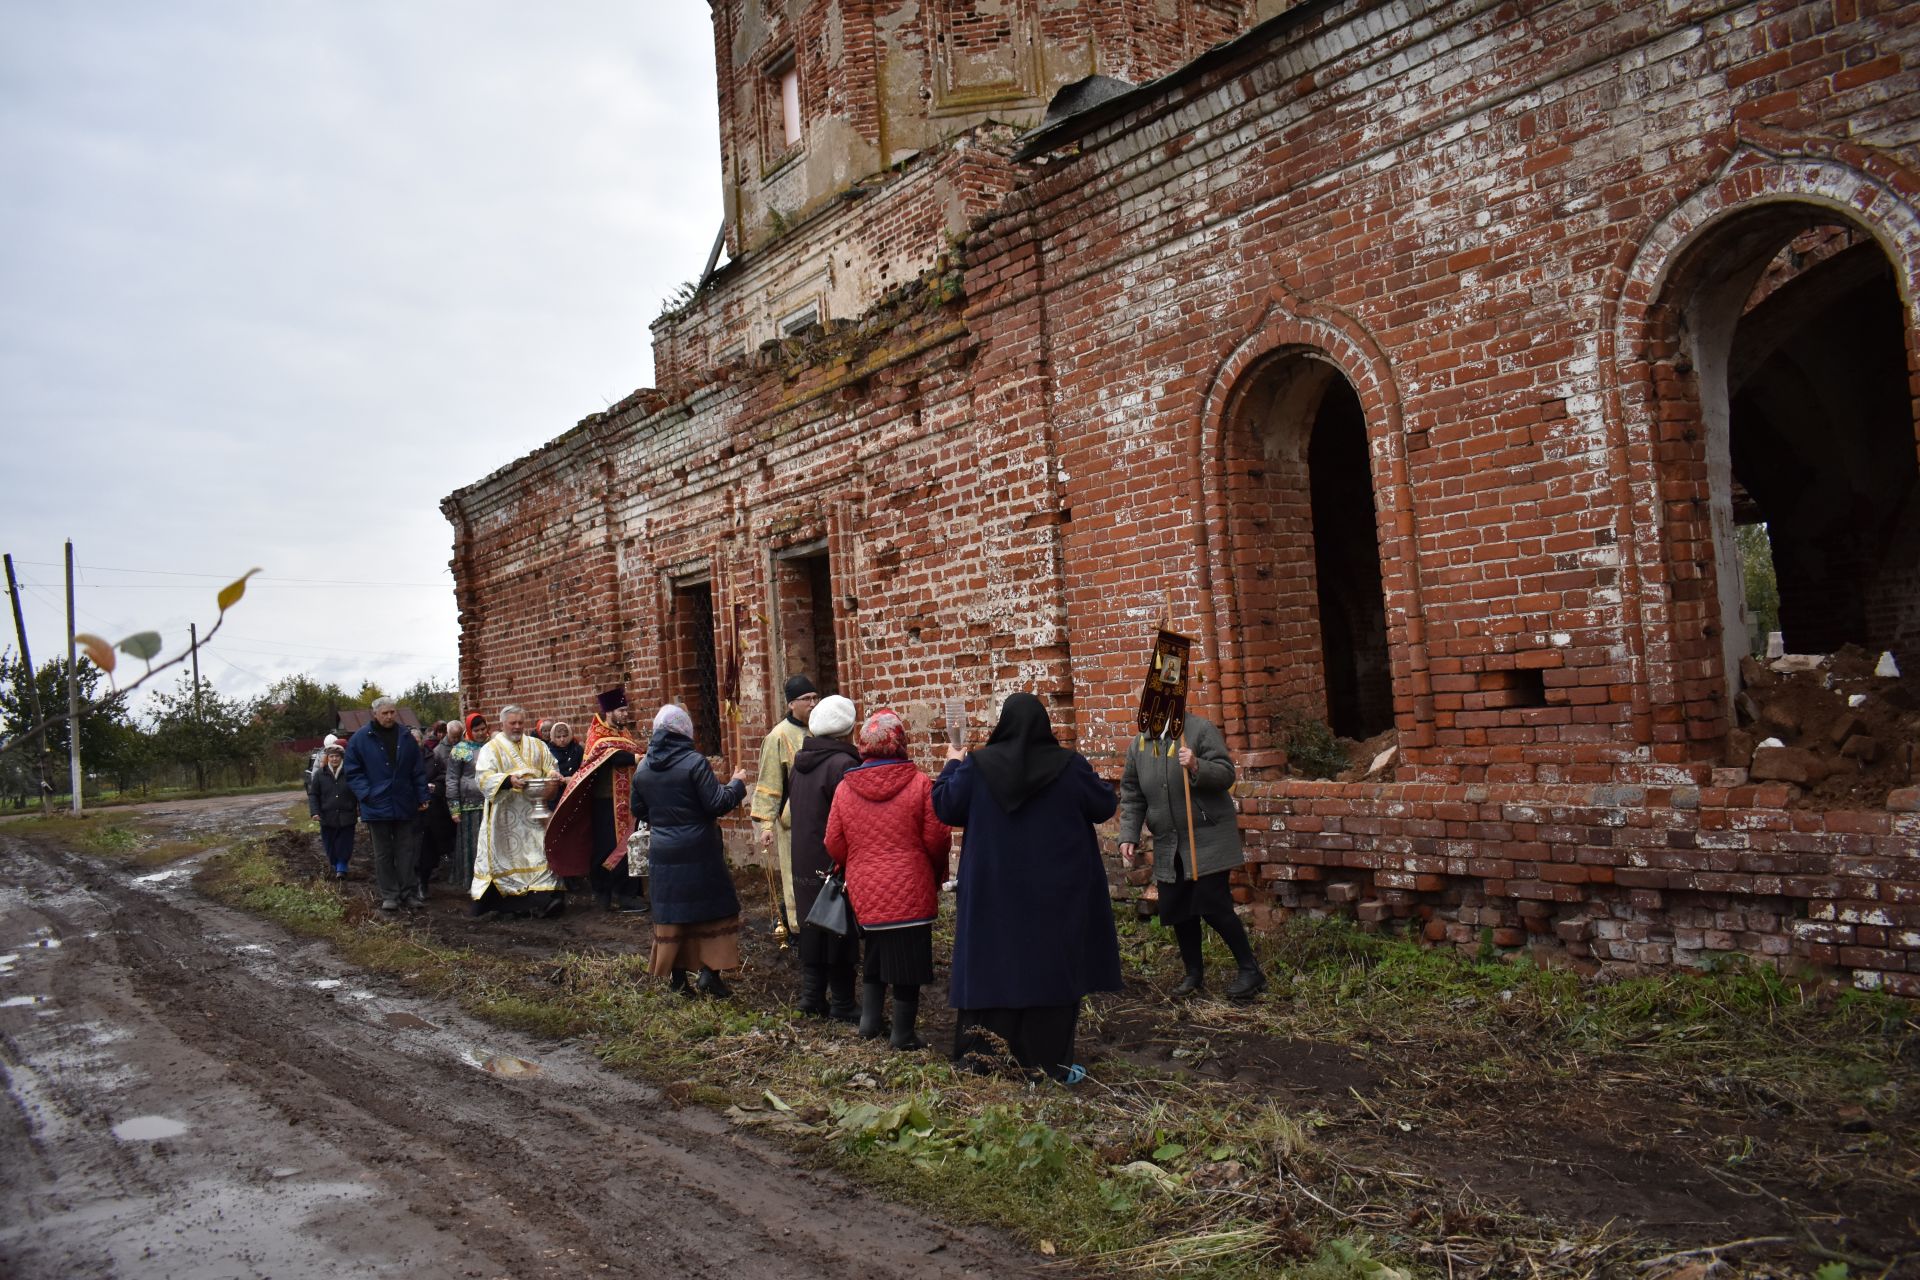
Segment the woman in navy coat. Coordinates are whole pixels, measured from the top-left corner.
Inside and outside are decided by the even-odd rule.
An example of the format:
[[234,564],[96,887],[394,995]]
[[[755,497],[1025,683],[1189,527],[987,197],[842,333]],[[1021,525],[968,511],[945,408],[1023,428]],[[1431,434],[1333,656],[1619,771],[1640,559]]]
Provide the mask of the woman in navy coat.
[[950,1002],[957,1012],[954,1058],[961,1065],[983,1070],[1005,1051],[1023,1068],[1045,1072],[1059,1081],[1078,1079],[1073,1043],[1081,999],[1090,992],[1121,989],[1117,938],[1094,826],[1116,813],[1117,795],[1082,756],[1059,745],[1042,702],[1030,693],[1010,695],[986,745],[966,755],[950,748],[947,765],[933,786],[933,808],[941,821],[964,830],[958,877],[956,933],[949,988]]
[[[737,807],[745,796],[747,772],[740,768],[723,787],[692,741],[693,726],[686,710],[670,703],[657,713],[646,756],[633,773],[630,799],[635,820],[650,824],[650,889],[654,925],[650,972],[671,974],[671,989],[690,996],[696,991],[719,998],[732,994],[717,971],[739,968],[740,905],[727,865],[717,819]],[[699,976],[690,984],[687,974],[695,969]]]

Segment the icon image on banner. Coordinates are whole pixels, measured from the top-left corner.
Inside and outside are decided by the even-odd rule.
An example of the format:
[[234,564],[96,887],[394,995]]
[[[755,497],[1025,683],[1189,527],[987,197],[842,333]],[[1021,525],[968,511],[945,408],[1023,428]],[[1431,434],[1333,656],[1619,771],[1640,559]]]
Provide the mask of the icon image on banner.
[[1190,653],[1193,641],[1189,638],[1163,629],[1157,632],[1143,690],[1137,721],[1140,731],[1153,739],[1168,732],[1179,733],[1183,724],[1189,680]]

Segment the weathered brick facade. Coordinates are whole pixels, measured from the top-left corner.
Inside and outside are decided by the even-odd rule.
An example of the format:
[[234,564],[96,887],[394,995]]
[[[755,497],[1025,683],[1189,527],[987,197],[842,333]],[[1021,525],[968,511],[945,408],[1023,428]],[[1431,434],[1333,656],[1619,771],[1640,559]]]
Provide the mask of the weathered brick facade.
[[[786,666],[826,664],[860,704],[899,706],[930,741],[941,702],[964,697],[981,723],[1008,689],[1040,691],[1064,734],[1109,768],[1129,735],[1146,643],[1165,608],[1199,642],[1201,693],[1243,763],[1252,914],[1333,906],[1463,945],[1556,941],[1609,962],[1694,963],[1714,951],[1846,967],[1860,984],[1920,995],[1920,797],[1907,785],[1870,811],[1789,807],[1797,792],[1725,766],[1746,624],[1731,532],[1753,502],[1776,531],[1784,593],[1804,565],[1844,563],[1850,635],[1920,670],[1920,491],[1912,485],[1920,356],[1912,303],[1920,268],[1920,8],[1889,3],[1528,3],[1303,2],[1160,79],[1010,143],[987,126],[903,168],[897,189],[838,205],[739,261],[657,331],[661,382],[450,499],[468,697],[579,716],[596,686],[624,677],[639,701],[718,699],[713,748],[739,760],[764,730]],[[916,200],[912,172],[952,174],[973,166],[964,244],[937,218],[919,223],[921,276],[861,316],[722,359],[775,255],[798,262],[814,244],[875,243]],[[1319,783],[1285,776],[1284,727],[1302,712],[1360,736],[1391,726],[1400,746],[1391,782]],[[1821,334],[1836,342],[1811,374],[1786,358]],[[1799,463],[1809,423],[1836,427]],[[1844,495],[1787,509],[1792,494]]]

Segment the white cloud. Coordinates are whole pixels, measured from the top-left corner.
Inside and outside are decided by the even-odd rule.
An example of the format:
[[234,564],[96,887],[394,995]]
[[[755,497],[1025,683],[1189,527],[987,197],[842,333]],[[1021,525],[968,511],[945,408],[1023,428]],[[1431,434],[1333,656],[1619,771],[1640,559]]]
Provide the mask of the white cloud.
[[[455,672],[456,625],[440,499],[651,379],[648,323],[674,285],[698,273],[721,216],[711,42],[706,5],[600,0],[544,8],[506,0],[119,3],[9,6],[0,58],[0,448],[0,546],[21,558],[36,659],[64,648],[57,562],[62,538],[74,537],[82,565],[227,574],[260,564],[269,572],[236,611],[208,672],[232,695],[292,669],[392,686]],[[87,572],[80,590],[81,627],[113,636],[152,626],[182,640],[188,620],[211,621],[218,579]],[[337,588],[283,579],[434,584]]]

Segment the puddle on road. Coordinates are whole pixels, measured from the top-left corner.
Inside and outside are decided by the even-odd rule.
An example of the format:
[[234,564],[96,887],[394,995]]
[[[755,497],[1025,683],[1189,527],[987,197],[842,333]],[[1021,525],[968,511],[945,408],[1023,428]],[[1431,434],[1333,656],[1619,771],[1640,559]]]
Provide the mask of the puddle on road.
[[396,1011],[385,1014],[384,1021],[388,1026],[398,1029],[438,1030],[435,1025],[411,1013]]
[[9,953],[0,956],[0,973],[8,972],[17,964],[20,958],[19,953]]
[[151,1115],[130,1118],[112,1126],[112,1134],[121,1141],[155,1141],[175,1137],[186,1132],[188,1126],[184,1123],[168,1117]]
[[272,948],[261,944],[242,944],[235,948],[238,952],[272,955]]
[[312,980],[309,985],[319,990],[334,990],[344,985],[343,981],[338,979]]
[[35,941],[32,945],[37,948],[49,950],[58,949],[62,946],[62,940],[54,937],[46,937]]
[[22,996],[12,996],[0,1001],[0,1008],[11,1008],[32,1007],[49,998],[42,995],[24,995]]
[[147,884],[161,883],[172,879],[184,873],[183,869],[175,868],[134,878],[136,883]]

